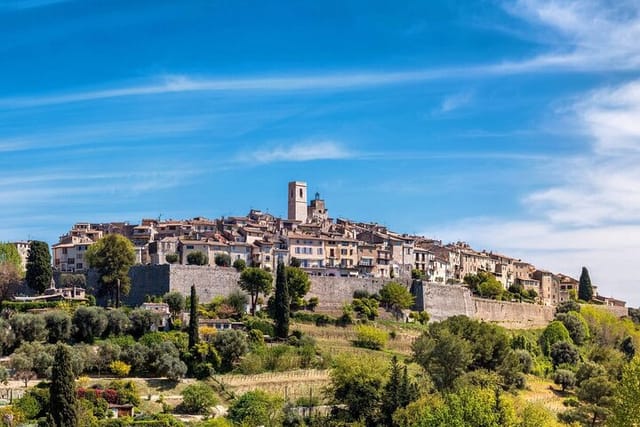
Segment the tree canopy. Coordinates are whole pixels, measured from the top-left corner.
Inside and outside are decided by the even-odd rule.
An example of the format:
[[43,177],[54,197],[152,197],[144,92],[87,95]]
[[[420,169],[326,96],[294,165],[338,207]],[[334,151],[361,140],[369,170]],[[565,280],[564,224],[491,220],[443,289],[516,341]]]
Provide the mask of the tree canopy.
[[75,378],[71,365],[71,351],[67,346],[63,345],[56,346],[55,359],[52,370],[52,380],[50,390],[50,412],[53,418],[56,427],[74,427],[78,426],[78,417],[76,401]]
[[290,303],[289,290],[287,280],[286,268],[283,262],[279,262],[277,267],[275,297],[275,333],[278,338],[287,338],[289,331]]
[[129,269],[135,262],[135,252],[134,247],[130,240],[123,236],[118,234],[109,234],[99,240],[88,248],[85,257],[90,267],[96,269],[100,275],[98,294],[104,296],[108,296],[111,303],[119,308],[121,295],[128,295],[130,288],[130,279],[128,275]]
[[593,290],[588,270],[586,267],[582,267],[582,269],[579,281],[578,295],[579,299],[586,302],[590,302],[593,296]]
[[16,246],[12,243],[7,242],[5,243],[0,243],[0,264],[4,263],[8,263],[12,264],[21,275],[23,274],[22,267],[22,263],[21,258]]
[[187,263],[190,265],[196,265],[201,266],[208,265],[209,261],[208,257],[204,252],[200,251],[194,251],[187,254]]
[[259,294],[261,293],[266,295],[271,292],[273,284],[273,277],[268,271],[255,267],[249,267],[242,271],[239,281],[239,284],[241,288],[250,294],[251,310],[251,314],[255,316],[255,311]]
[[25,278],[28,286],[38,293],[43,293],[46,289],[50,287],[52,279],[52,273],[51,256],[47,242],[37,241],[31,241],[28,254],[27,263],[26,274]]
[[380,291],[381,302],[387,307],[397,312],[412,307],[414,303],[415,298],[404,285],[396,282],[389,282]]

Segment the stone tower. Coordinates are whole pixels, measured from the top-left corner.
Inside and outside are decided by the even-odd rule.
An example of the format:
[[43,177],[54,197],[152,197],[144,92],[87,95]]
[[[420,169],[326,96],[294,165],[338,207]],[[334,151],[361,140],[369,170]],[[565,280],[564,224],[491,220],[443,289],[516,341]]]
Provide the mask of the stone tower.
[[309,222],[322,222],[328,219],[328,212],[326,208],[325,201],[320,198],[320,194],[316,192],[314,199],[310,203],[307,210],[307,218]]
[[306,182],[293,181],[288,183],[288,219],[306,222],[307,218],[307,186]]

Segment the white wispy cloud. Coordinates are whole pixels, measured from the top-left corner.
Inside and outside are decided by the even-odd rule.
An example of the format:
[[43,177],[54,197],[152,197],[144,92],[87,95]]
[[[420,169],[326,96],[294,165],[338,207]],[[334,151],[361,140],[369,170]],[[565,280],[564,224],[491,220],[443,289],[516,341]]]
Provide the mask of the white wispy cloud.
[[634,282],[636,259],[640,249],[640,140],[639,128],[632,119],[640,113],[640,79],[613,87],[602,88],[586,94],[573,105],[573,127],[584,130],[585,139],[583,155],[553,160],[550,167],[554,169],[555,184],[525,196],[521,202],[529,211],[529,220],[511,221],[498,218],[472,218],[440,228],[442,238],[454,240],[461,239],[528,260],[545,269],[577,275],[582,264],[590,267],[594,280],[602,285],[600,291],[630,299],[634,305],[640,305],[640,291]]
[[505,9],[515,15],[533,24],[544,27],[557,35],[557,45],[554,51],[543,54],[535,58],[512,65],[523,67],[555,67],[580,70],[624,70],[636,69],[640,64],[640,45],[636,42],[640,36],[640,3],[633,0],[620,0],[613,3],[606,0],[519,0],[514,3],[505,3]]
[[260,164],[279,162],[302,162],[318,160],[338,160],[356,157],[356,153],[346,148],[341,144],[337,142],[328,140],[320,140],[318,141],[310,141],[289,145],[279,145],[255,150],[250,153],[242,154],[237,156],[236,160],[241,162],[262,163]]
[[[636,43],[640,36],[640,4],[636,1],[619,0],[613,8],[607,0],[587,0],[575,1],[553,0],[520,0],[505,4],[505,9],[514,15],[534,25],[537,31],[550,31],[557,35],[555,44],[550,44],[545,52],[533,57],[492,63],[411,70],[361,71],[346,70],[330,73],[298,75],[255,76],[235,78],[190,76],[186,75],[169,75],[153,78],[147,81],[116,85],[103,89],[74,90],[64,93],[41,94],[0,98],[0,109],[12,109],[101,100],[124,97],[201,92],[292,92],[326,90],[351,90],[450,79],[463,79],[537,72],[578,71],[634,70],[640,66],[640,44]],[[19,3],[30,4],[51,3],[57,0],[33,0]]]
[[65,147],[85,145],[95,146],[99,143],[106,140],[123,142],[135,140],[146,140],[160,137],[181,136],[204,128],[212,121],[212,117],[186,117],[140,120],[111,121],[59,128],[50,128],[46,132],[30,133],[21,133],[14,136],[0,137],[0,152],[10,152],[30,150],[55,146],[60,148]]
[[574,108],[576,116],[575,123],[576,128],[583,129],[590,141],[584,155],[558,166],[564,169],[563,180],[556,186],[532,194],[525,199],[525,203],[532,203],[533,207],[554,223],[559,224],[598,226],[603,224],[620,223],[640,223],[640,167],[640,125],[636,122],[640,114],[640,79],[615,87],[600,89],[590,93],[576,103]]
[[458,109],[467,105],[471,102],[473,98],[473,94],[470,92],[461,92],[452,94],[444,98],[439,108],[439,113],[445,113],[453,111]]

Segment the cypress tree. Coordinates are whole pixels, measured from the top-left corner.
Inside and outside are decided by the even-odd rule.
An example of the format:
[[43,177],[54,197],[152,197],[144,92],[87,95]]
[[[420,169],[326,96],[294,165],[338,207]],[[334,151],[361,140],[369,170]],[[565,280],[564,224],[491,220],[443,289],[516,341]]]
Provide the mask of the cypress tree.
[[580,276],[579,283],[578,295],[579,299],[586,302],[590,302],[593,296],[593,290],[590,278],[589,273],[586,267],[582,267],[582,271]]
[[197,297],[196,292],[195,285],[192,285],[191,289],[190,300],[190,313],[188,333],[189,339],[188,345],[189,351],[193,353],[193,348],[198,344],[199,340],[198,322],[197,303]]
[[391,364],[391,370],[389,379],[384,388],[381,411],[384,421],[384,425],[392,425],[392,418],[393,414],[402,404],[403,384],[403,380],[399,364],[396,356],[393,356]]
[[52,380],[50,388],[50,414],[54,422],[54,427],[76,427],[78,424],[78,418],[76,402],[75,379],[72,368],[71,361],[71,355],[69,347],[60,343],[56,348],[55,357],[52,369]]
[[287,280],[285,266],[283,262],[279,262],[277,268],[275,298],[275,335],[279,338],[287,338],[289,333],[290,304],[290,300]]
[[27,260],[26,269],[26,274],[25,278],[29,287],[40,294],[44,292],[51,285],[52,275],[51,257],[48,244],[46,242],[38,241],[32,241],[30,243]]

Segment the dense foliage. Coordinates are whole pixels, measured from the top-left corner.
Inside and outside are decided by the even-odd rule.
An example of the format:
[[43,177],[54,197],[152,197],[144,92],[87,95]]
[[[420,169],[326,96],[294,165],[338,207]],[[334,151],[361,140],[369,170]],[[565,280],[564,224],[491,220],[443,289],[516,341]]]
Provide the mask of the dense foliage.
[[52,269],[51,256],[47,242],[37,241],[31,241],[29,248],[26,267],[26,274],[25,279],[28,286],[38,293],[43,293],[45,289],[50,287],[52,279]]
[[129,269],[135,262],[135,251],[133,245],[130,240],[123,236],[118,234],[109,234],[88,247],[85,257],[90,267],[96,269],[99,274],[99,287],[97,291],[97,295],[108,297],[109,303],[118,307],[120,307],[121,297],[129,294],[130,288],[130,279],[128,275]]

